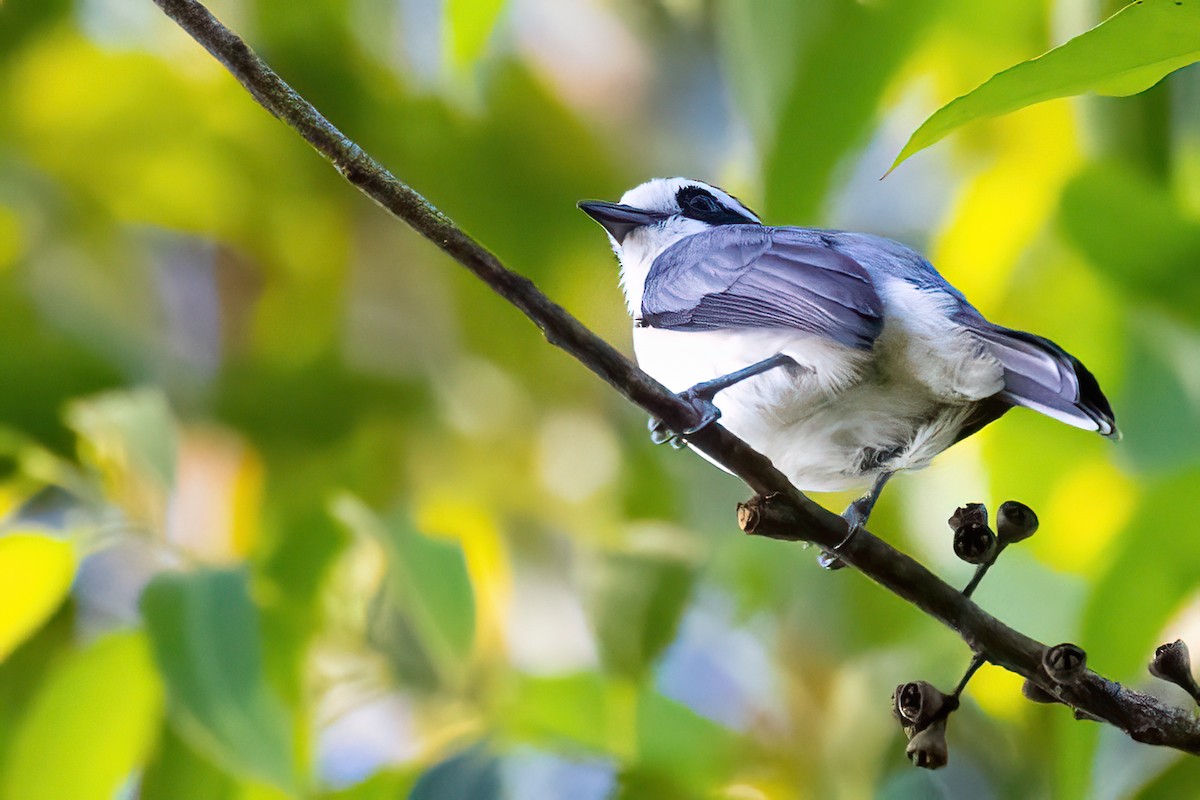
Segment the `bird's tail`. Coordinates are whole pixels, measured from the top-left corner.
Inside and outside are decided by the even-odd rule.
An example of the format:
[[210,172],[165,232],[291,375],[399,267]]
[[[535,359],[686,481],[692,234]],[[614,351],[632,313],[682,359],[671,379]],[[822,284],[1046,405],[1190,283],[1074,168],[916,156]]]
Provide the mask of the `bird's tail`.
[[988,324],[974,331],[987,342],[990,351],[1003,365],[1005,387],[998,396],[1012,404],[1026,407],[1075,427],[1096,431],[1108,438],[1120,438],[1113,411],[1094,377],[1081,362],[1050,340],[1028,333]]

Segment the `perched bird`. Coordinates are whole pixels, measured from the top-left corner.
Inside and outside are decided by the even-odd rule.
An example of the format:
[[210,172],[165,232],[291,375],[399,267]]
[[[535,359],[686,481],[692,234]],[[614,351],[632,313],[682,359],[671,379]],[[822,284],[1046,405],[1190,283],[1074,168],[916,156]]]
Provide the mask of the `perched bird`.
[[671,390],[704,408],[706,424],[719,417],[725,427],[765,455],[801,490],[826,491],[868,486],[872,489],[843,512],[852,532],[864,525],[883,485],[896,471],[922,469],[939,453],[1020,405],[1062,422],[1112,438],[1119,437],[1113,413],[1095,378],[1079,361],[1050,340],[990,323],[918,253],[898,242],[870,234],[764,225],[756,214],[723,190],[696,180],[654,179],[626,192],[619,203],[585,201],[578,206],[606,229],[621,266],[621,282],[634,326],[634,347],[639,365]]

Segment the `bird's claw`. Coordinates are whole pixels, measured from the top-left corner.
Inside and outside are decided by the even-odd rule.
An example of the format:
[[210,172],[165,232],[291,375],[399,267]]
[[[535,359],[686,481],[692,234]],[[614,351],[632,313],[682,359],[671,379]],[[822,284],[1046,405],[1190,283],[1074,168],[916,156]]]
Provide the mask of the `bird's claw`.
[[869,515],[860,506],[861,499],[850,504],[841,516],[847,523],[847,533],[839,543],[830,550],[821,552],[817,559],[819,565],[823,568],[829,570],[842,569],[848,565],[838,557],[836,551],[849,542],[857,532],[864,529]]
[[658,445],[664,444],[670,442],[677,437],[665,424],[662,420],[651,417],[648,421],[648,429],[652,443]]
[[839,548],[848,542],[857,531],[864,529],[870,513],[861,507],[870,501],[866,498],[860,498],[850,504],[841,515],[847,524],[848,530],[847,534],[839,544]]
[[680,448],[684,447],[687,443],[680,437],[696,433],[719,419],[721,415],[720,410],[712,402],[710,398],[694,387],[675,395],[681,400],[692,406],[698,412],[699,420],[696,424],[685,429],[681,432],[676,432],[672,430],[661,420],[652,417],[648,422],[651,441],[655,444],[670,443],[673,447]]

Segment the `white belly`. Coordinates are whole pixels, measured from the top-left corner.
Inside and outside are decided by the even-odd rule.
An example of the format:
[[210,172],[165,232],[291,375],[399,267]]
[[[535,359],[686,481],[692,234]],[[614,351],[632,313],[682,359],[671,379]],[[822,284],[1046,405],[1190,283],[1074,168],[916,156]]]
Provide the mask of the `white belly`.
[[[915,355],[913,339],[897,327],[881,336],[873,351],[863,353],[827,340],[787,330],[740,330],[736,332],[681,332],[637,327],[633,336],[639,365],[673,391],[682,391],[693,385],[737,370],[783,352],[803,367],[776,368],[742,382],[718,394],[714,402],[722,413],[721,424],[765,455],[803,491],[845,490],[869,484],[882,470],[921,468],[953,442],[971,405],[938,396],[906,369],[889,369],[889,363],[902,363]],[[885,466],[864,463],[864,454],[883,448],[902,449]]]

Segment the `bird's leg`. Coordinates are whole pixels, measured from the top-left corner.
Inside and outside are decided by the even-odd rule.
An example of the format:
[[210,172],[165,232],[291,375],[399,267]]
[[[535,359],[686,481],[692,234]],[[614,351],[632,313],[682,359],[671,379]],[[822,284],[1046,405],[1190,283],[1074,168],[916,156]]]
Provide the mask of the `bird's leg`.
[[818,557],[818,564],[824,568],[830,570],[841,569],[847,565],[837,557],[835,550],[846,544],[859,530],[864,529],[881,492],[894,472],[882,472],[876,479],[869,491],[861,497],[853,501],[840,516],[847,521],[848,532],[841,542],[829,551],[823,551]]
[[[747,379],[777,367],[797,364],[791,357],[783,354],[777,354],[759,362],[725,375],[699,383],[678,394],[677,397],[693,406],[700,415],[700,422],[680,433],[685,435],[695,433],[718,419],[722,412],[711,402],[719,392]],[[660,420],[650,418],[649,427],[652,441],[658,445],[677,439],[679,434],[673,432]]]

